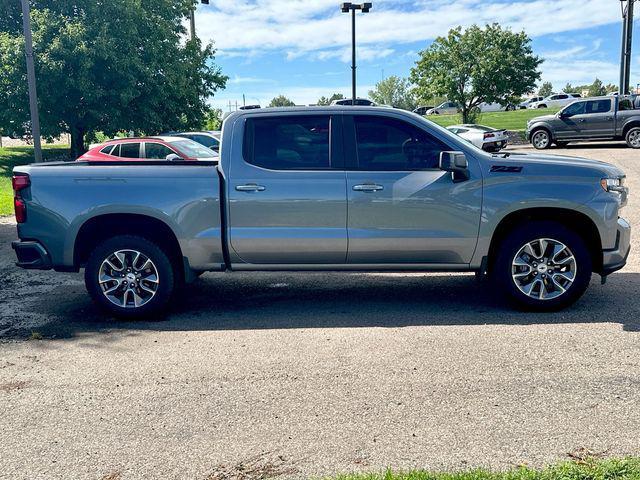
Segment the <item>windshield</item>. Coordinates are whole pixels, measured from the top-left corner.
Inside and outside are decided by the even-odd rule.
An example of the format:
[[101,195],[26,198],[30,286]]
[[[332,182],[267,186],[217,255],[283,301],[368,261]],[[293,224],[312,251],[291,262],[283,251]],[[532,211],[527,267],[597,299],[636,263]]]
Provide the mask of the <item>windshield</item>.
[[180,139],[182,140],[172,141],[171,144],[183,154],[191,158],[214,158],[217,156],[214,151],[194,141],[186,139]]

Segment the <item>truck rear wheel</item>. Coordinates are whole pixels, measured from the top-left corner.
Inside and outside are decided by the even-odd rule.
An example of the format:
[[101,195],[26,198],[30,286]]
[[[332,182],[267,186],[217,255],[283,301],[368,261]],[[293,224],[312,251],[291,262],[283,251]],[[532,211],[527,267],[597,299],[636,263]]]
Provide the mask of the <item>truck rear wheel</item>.
[[583,239],[576,233],[555,222],[540,222],[529,223],[516,229],[506,237],[500,246],[492,273],[494,278],[508,298],[519,308],[536,311],[552,311],[561,309],[573,303],[582,296],[589,284],[592,272],[591,256]]
[[626,134],[625,138],[627,145],[631,148],[637,149],[640,148],[640,127],[631,127]]
[[174,274],[170,260],[164,251],[154,243],[142,237],[127,235],[123,235],[110,238],[99,244],[90,254],[85,270],[85,285],[93,300],[102,308],[119,317],[130,318],[151,317],[158,314],[166,307],[174,288]]

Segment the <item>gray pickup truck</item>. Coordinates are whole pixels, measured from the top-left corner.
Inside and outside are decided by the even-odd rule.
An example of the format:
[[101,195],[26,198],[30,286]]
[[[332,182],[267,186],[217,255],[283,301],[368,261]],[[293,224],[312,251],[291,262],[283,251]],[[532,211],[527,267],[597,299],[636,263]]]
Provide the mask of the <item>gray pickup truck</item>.
[[604,277],[624,266],[630,247],[630,225],[619,215],[628,195],[623,172],[607,163],[567,157],[517,154],[490,155],[418,115],[390,108],[339,106],[238,111],[224,121],[219,163],[190,161],[142,161],[82,162],[21,166],[13,170],[19,241],[13,243],[20,267],[84,272],[86,287],[95,301],[115,315],[132,317],[156,314],[167,308],[175,288],[194,279],[203,271],[319,271],[434,271],[475,272],[492,280],[491,290],[502,292],[519,307],[550,311],[570,305],[583,294],[594,271]]
[[546,115],[533,118],[527,124],[527,136],[531,144],[537,149],[547,149],[553,144],[562,147],[573,141],[625,140],[630,148],[640,148],[640,109],[635,108],[637,99],[633,97],[604,96],[578,100],[568,105],[554,115]]

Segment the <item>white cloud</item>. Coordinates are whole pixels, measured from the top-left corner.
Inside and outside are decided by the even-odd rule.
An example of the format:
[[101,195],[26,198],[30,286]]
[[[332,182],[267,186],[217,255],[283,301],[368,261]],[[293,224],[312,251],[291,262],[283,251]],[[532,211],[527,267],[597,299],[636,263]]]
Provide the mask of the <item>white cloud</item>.
[[[429,40],[444,34],[453,26],[498,22],[515,30],[525,30],[531,37],[592,27],[619,21],[619,4],[610,0],[536,0],[532,1],[460,0],[453,2],[442,0],[418,0],[401,2],[386,0],[378,0],[369,14],[358,14],[357,34],[359,46],[374,49],[383,44],[385,52],[394,45]],[[291,58],[311,53],[313,58],[320,58],[317,52],[323,52],[324,58],[344,58],[344,51],[350,44],[350,16],[339,13],[337,0],[212,0],[210,6],[200,6],[197,15],[197,30],[200,37],[206,40],[214,40],[222,55],[230,55],[282,50]]]

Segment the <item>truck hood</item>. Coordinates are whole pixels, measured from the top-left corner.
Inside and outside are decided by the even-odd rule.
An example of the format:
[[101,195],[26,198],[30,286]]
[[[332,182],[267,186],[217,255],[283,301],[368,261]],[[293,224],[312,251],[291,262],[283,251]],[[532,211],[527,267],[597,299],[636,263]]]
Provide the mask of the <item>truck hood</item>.
[[499,155],[492,158],[495,162],[516,166],[522,166],[528,169],[535,170],[537,174],[541,170],[545,170],[552,174],[560,170],[564,169],[576,171],[581,170],[585,173],[590,172],[593,176],[612,177],[617,177],[624,176],[624,172],[617,167],[606,162],[578,157],[542,154],[538,153],[510,153],[509,157],[503,158]]
[[546,122],[554,120],[557,116],[550,114],[549,115],[545,115],[539,116],[533,118],[528,121],[528,124],[531,124],[539,122]]

